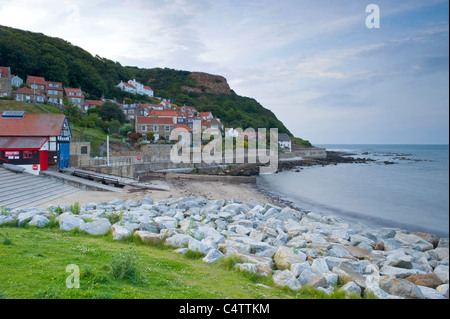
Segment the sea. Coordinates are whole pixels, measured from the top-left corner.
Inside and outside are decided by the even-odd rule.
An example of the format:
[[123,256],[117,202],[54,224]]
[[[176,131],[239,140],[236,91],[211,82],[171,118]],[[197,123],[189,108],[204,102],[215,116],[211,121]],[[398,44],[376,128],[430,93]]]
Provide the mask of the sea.
[[315,145],[319,147],[323,147],[330,151],[344,152],[348,156],[372,159],[375,161],[358,164],[343,164],[321,166],[303,167],[282,171],[275,174],[260,175],[257,180],[258,186],[268,193],[291,203],[293,207],[327,216],[334,216],[346,222],[356,222],[375,227],[393,227],[415,232],[430,232],[440,237],[449,237],[449,145],[333,145]]

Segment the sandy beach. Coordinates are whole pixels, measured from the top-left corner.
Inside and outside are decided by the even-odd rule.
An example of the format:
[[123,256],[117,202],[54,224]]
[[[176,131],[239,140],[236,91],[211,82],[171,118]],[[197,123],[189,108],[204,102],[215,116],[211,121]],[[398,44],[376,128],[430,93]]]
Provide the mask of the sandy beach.
[[264,203],[273,203],[272,199],[260,192],[255,184],[241,184],[214,182],[204,182],[190,181],[168,180],[155,180],[151,183],[170,186],[170,191],[145,190],[129,187],[124,188],[122,192],[79,191],[73,194],[50,200],[37,206],[39,208],[46,208],[51,205],[71,205],[77,202],[81,205],[94,202],[98,203],[107,202],[115,199],[130,200],[139,200],[149,196],[155,201],[159,201],[174,198],[179,198],[192,196],[199,197],[203,197],[210,200],[219,199],[230,199],[234,198],[246,202],[254,200]]

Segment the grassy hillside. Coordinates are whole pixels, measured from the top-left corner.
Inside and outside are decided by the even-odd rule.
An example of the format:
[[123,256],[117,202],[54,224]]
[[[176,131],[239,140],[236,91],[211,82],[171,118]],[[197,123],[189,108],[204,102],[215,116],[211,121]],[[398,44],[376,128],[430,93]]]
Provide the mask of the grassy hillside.
[[[22,227],[0,225],[0,272],[2,276],[0,283],[0,298],[11,299],[49,299],[60,298],[69,299],[150,299],[158,298],[171,299],[219,299],[230,298],[239,299],[244,298],[248,299],[335,298],[346,298],[345,293],[337,291],[329,296],[322,292],[312,288],[305,287],[298,291],[274,286],[272,279],[258,276],[231,268],[232,260],[225,259],[221,262],[214,264],[206,264],[196,253],[185,255],[175,253],[172,249],[161,246],[150,246],[134,240],[122,241],[113,241],[111,235],[99,236],[91,236],[76,231],[66,232],[60,230],[53,221],[48,228],[39,229],[28,226]],[[72,264],[78,265],[80,272],[80,288],[67,289],[66,279],[72,272],[66,272],[66,267]]]
[[127,81],[134,78],[140,82],[153,88],[156,96],[173,99],[174,103],[178,105],[184,104],[196,107],[200,111],[211,111],[222,120],[226,127],[278,128],[280,133],[286,133],[291,134],[281,121],[277,119],[273,112],[265,108],[254,99],[237,95],[233,90],[230,94],[212,94],[184,91],[182,87],[202,88],[195,79],[189,76],[192,72],[175,70],[166,68],[142,69],[135,67],[122,66],[119,62],[112,61],[98,56],[93,56],[81,48],[73,45],[62,39],[49,37],[43,34],[26,31],[0,26],[0,66],[10,66],[13,73],[25,80],[27,75],[42,76],[49,80],[62,82],[64,86],[73,87],[82,87],[87,99],[99,99],[103,93],[107,99],[116,97],[120,101],[127,97],[133,100],[143,102],[151,100],[142,96],[137,96],[123,92],[114,86],[122,80]]

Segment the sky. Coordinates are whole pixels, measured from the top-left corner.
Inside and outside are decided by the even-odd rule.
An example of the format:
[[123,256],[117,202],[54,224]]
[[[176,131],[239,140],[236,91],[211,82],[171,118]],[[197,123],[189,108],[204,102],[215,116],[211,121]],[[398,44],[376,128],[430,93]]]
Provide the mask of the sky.
[[[449,144],[449,1],[441,0],[174,0],[0,0],[0,24],[61,38],[96,55],[119,62],[123,65],[145,68],[166,67],[181,70],[205,72],[224,76],[233,90],[240,95],[254,98],[278,117],[294,135],[308,140],[314,144]],[[366,10],[369,4],[375,4],[378,10]]]

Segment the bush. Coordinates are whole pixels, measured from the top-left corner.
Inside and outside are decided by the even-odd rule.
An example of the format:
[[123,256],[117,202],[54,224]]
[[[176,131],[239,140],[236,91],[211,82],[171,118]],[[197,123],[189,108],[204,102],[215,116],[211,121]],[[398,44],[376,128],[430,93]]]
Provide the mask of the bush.
[[141,279],[141,272],[138,264],[139,262],[139,256],[133,245],[131,245],[128,251],[121,250],[113,255],[111,261],[111,273],[114,278],[124,278],[128,279],[133,283],[138,283]]
[[81,210],[81,208],[79,202],[75,202],[74,205],[71,205],[70,210],[73,214],[78,215],[79,215],[79,214]]

